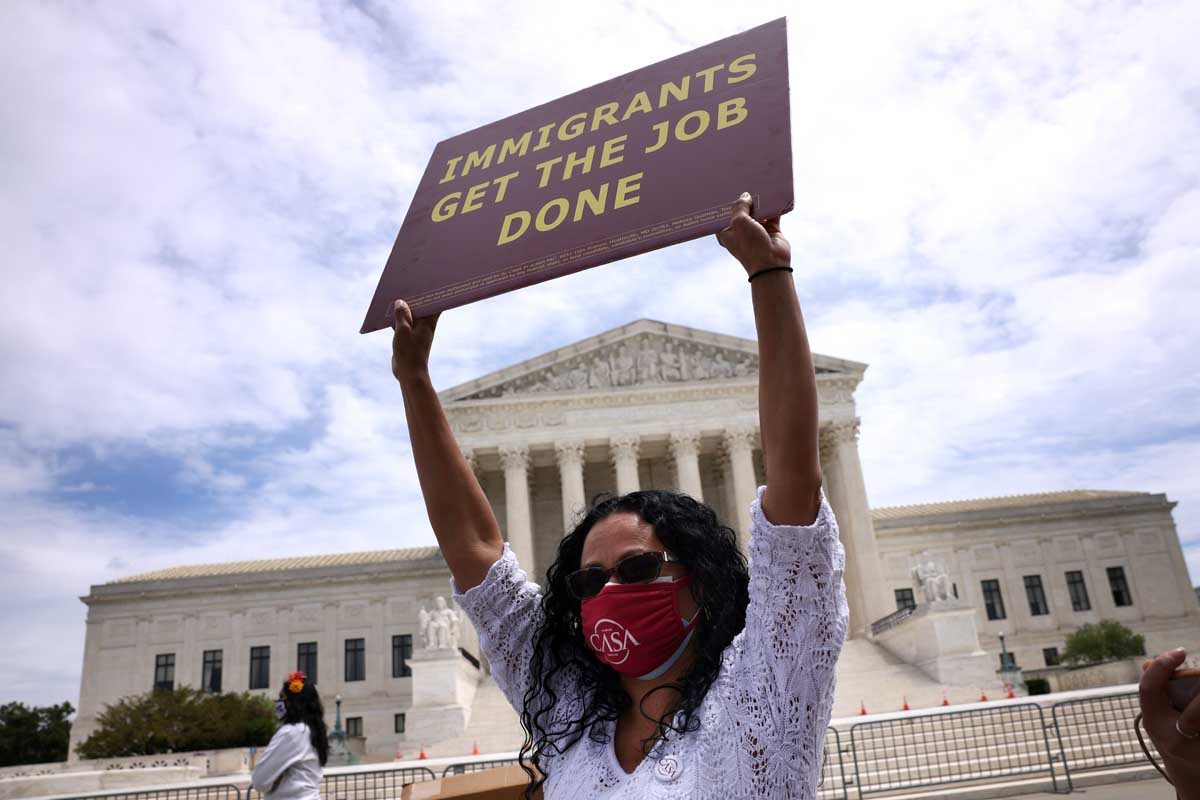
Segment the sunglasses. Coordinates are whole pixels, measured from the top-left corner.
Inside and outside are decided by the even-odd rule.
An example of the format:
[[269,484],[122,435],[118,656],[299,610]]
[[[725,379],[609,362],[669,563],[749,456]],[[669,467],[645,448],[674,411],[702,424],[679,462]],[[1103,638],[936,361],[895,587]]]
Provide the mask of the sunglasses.
[[622,559],[611,570],[596,566],[584,567],[569,574],[566,580],[569,591],[578,599],[582,600],[596,596],[614,575],[620,584],[647,583],[659,578],[663,563],[679,563],[679,559],[673,557],[666,552],[651,551],[628,556]]

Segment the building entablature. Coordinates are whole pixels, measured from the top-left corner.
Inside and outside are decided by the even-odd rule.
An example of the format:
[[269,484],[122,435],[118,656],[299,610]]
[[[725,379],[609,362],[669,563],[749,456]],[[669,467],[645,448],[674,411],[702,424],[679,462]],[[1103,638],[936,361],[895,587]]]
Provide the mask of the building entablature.
[[145,579],[135,576],[110,583],[92,586],[88,595],[81,597],[81,601],[92,607],[150,600],[169,600],[175,598],[202,598],[216,592],[223,597],[256,593],[286,593],[311,594],[323,587],[347,587],[365,588],[393,581],[424,577],[441,578],[448,576],[448,570],[437,548],[420,548],[433,554],[417,559],[368,564],[348,564],[315,568],[287,567],[257,572],[230,572],[184,577],[151,578],[157,573],[148,573]]
[[[1002,498],[986,498],[976,501],[872,509],[872,515],[877,535],[881,538],[914,532],[929,533],[948,530],[969,531],[973,529],[992,531],[1000,527],[1016,527],[1089,518],[1102,518],[1109,521],[1121,515],[1164,515],[1163,522],[1171,523],[1170,513],[1177,503],[1166,499],[1165,494],[1081,490]],[[970,507],[973,502],[983,507]]]

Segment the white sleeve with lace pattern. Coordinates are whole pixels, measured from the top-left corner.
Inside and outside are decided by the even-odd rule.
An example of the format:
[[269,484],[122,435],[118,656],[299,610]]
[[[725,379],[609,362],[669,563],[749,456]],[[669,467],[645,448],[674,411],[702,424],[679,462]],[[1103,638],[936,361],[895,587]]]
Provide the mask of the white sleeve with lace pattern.
[[451,585],[454,597],[477,631],[482,652],[487,658],[496,683],[514,708],[520,713],[531,681],[530,670],[534,635],[542,619],[540,587],[528,580],[511,549],[505,544],[502,553],[480,584],[461,593],[452,578]]
[[749,603],[744,631],[733,641],[732,685],[743,688],[734,704],[741,727],[764,749],[760,758],[749,759],[749,764],[774,765],[772,769],[753,770],[742,779],[769,794],[785,783],[798,780],[815,787],[819,773],[824,736],[831,716],[836,676],[836,664],[847,635],[849,613],[843,578],[845,557],[834,515],[822,491],[818,514],[811,526],[774,525],[766,519],[761,504],[765,487],[760,487],[751,511]]

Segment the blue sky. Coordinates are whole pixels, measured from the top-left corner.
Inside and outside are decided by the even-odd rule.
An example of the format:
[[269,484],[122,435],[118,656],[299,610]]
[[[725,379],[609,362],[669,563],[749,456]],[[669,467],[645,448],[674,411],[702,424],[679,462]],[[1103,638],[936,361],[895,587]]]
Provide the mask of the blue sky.
[[[1193,3],[760,3],[738,18],[723,4],[421,3],[5,3],[0,10],[0,222],[5,311],[0,317],[0,631],[0,701],[76,700],[87,587],[125,574],[175,564],[425,544],[433,540],[419,498],[386,336],[356,333],[416,183],[436,141],[785,14],[789,16],[797,210],[784,220],[815,350],[871,364],[859,394],[864,468],[874,506],[1070,488],[1118,488],[1168,493],[1196,582],[1200,576],[1200,186],[1200,8]],[[643,316],[748,337],[754,329],[743,272],[713,242],[700,240],[446,313],[440,325],[432,369],[438,386],[450,385]]]

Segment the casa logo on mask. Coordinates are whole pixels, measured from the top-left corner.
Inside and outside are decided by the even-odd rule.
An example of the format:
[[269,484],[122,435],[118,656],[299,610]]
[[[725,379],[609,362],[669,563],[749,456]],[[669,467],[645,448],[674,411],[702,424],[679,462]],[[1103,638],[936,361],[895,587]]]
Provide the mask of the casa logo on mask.
[[612,619],[602,618],[595,623],[589,642],[592,649],[603,657],[605,661],[614,666],[624,663],[630,655],[630,648],[641,644],[630,631]]

